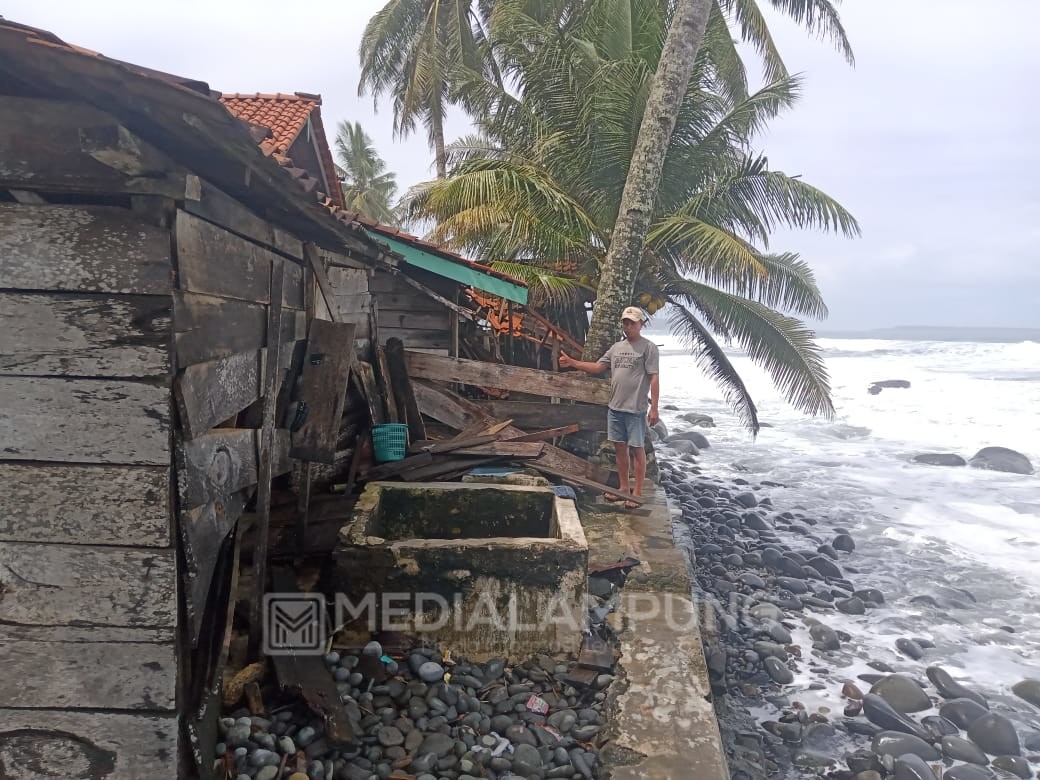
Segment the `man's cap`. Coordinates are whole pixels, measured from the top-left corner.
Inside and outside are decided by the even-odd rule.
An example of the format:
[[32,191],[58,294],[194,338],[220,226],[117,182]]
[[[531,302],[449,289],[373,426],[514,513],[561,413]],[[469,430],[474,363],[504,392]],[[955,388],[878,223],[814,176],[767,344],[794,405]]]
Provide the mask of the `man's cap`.
[[640,308],[634,306],[630,306],[625,308],[621,314],[620,320],[624,320],[627,319],[641,322],[645,322],[645,316],[643,312]]

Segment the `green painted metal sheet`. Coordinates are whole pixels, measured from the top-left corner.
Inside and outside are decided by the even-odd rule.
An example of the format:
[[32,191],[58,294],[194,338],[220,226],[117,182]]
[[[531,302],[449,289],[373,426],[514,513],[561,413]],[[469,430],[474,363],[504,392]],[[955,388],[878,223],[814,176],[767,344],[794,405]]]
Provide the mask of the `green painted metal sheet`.
[[469,266],[443,258],[403,242],[376,232],[366,231],[373,239],[387,244],[392,251],[401,255],[407,263],[444,277],[520,304],[527,304],[528,292],[527,288]]

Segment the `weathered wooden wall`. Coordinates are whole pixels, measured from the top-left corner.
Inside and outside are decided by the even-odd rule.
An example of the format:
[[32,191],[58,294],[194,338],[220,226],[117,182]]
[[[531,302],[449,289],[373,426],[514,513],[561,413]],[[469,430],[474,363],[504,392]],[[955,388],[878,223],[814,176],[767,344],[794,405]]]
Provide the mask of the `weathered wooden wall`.
[[[417,349],[452,350],[452,319],[458,316],[442,304],[406,282],[397,275],[377,270],[370,279],[370,288],[376,309],[379,342],[384,345],[389,338],[400,338],[407,348]],[[450,300],[454,299],[456,283],[417,269],[409,269],[408,273],[414,277],[418,277],[422,285]]]
[[[26,205],[0,202],[0,469],[0,712],[0,752],[12,778],[31,767],[50,776],[127,778],[175,775],[177,758],[177,559],[172,535],[171,390],[175,358],[171,345],[174,266],[169,233],[128,208],[98,205]],[[55,106],[49,101],[36,123],[48,124]],[[100,166],[82,170],[93,177],[106,169]],[[70,176],[78,170],[70,154]]]

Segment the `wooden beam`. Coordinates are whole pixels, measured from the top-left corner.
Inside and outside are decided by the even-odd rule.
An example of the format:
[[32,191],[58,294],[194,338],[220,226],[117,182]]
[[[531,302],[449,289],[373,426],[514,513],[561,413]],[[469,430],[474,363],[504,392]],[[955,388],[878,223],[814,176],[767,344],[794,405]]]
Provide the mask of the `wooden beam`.
[[0,589],[4,597],[0,601],[0,622],[36,625],[83,625],[139,627],[176,627],[177,619],[176,555],[173,549],[131,548],[127,547],[3,542],[0,546]]
[[0,376],[0,460],[64,461],[76,463],[166,465],[170,464],[170,394],[167,386],[138,382],[103,379],[77,379]]
[[579,430],[579,426],[575,423],[568,425],[530,433],[522,436],[514,437],[504,440],[510,442],[530,442],[551,441],[558,437],[570,434],[575,433]]
[[527,459],[536,458],[543,454],[545,446],[543,442],[496,441],[484,444],[459,448],[452,451],[452,455],[465,456],[498,456]]
[[534,468],[545,473],[599,493],[611,493],[624,499],[642,505],[645,499],[606,485],[602,483],[544,465],[536,461],[529,464]]
[[456,358],[438,356],[412,350],[405,350],[407,368],[410,376],[424,379],[450,381],[546,396],[553,396],[591,403],[606,405],[610,396],[610,384],[602,380],[508,365]]
[[266,590],[268,527],[269,522],[276,421],[275,416],[280,374],[278,369],[281,345],[279,335],[281,331],[282,311],[282,294],[284,275],[283,263],[273,263],[270,270],[270,290],[267,323],[268,340],[267,344],[268,358],[264,380],[263,425],[258,463],[259,479],[256,505],[257,545],[253,552],[253,590],[250,608],[250,624],[249,647],[254,656],[259,650],[262,638],[262,599]]
[[48,202],[45,198],[34,192],[26,190],[12,189],[8,191],[18,203],[29,205],[42,205]]
[[346,400],[347,384],[351,367],[354,361],[354,338],[356,326],[352,323],[337,323],[314,319],[311,323],[306,356],[298,387],[298,400],[307,404],[307,417],[302,427],[293,434],[291,456],[296,459],[329,463],[334,461],[342,414]]
[[133,294],[166,295],[172,290],[173,280],[169,231],[150,225],[129,209],[103,206],[72,206],[62,205],[30,206],[0,203],[0,288]]
[[282,263],[285,277],[283,288],[283,307],[304,310],[303,267],[291,261],[285,261],[272,251],[185,211],[178,211],[176,216],[175,235],[177,250],[179,288],[187,291],[261,303],[269,303],[271,269],[272,263]]
[[[413,383],[420,411],[460,431],[473,422],[482,422],[486,425],[493,425],[497,421],[485,412],[482,407],[422,380]],[[609,480],[611,472],[552,445],[546,445],[543,455],[535,462],[597,482],[604,483]],[[507,438],[511,436],[523,436],[525,432],[513,426],[508,426],[503,432]]]
[[0,483],[4,486],[0,494],[0,541],[9,541],[169,547],[171,543],[170,524],[170,468],[166,466],[106,466],[28,463],[0,463]]
[[559,403],[504,400],[481,400],[472,402],[490,416],[499,419],[512,418],[516,427],[526,430],[537,430],[546,427],[557,427],[577,424],[580,430],[605,431],[607,411],[603,406],[586,404]]
[[503,458],[495,457],[475,458],[459,457],[440,458],[426,466],[408,470],[401,474],[401,478],[406,481],[427,481],[436,478],[445,478],[454,474],[463,473],[479,466],[500,462]]
[[495,441],[499,438],[496,434],[485,435],[437,441],[420,441],[409,446],[409,452],[415,453],[426,452],[433,454],[447,453],[461,448],[477,446]]
[[404,417],[400,418],[408,423],[410,440],[415,441],[424,440],[427,436],[424,422],[418,407],[407,370],[405,361],[403,344],[400,339],[392,338],[387,341],[386,346],[387,368],[392,379],[395,394],[399,408],[403,404]]
[[408,285],[418,290],[460,316],[470,320],[474,320],[474,313],[471,311],[451,301],[410,277],[406,273],[399,271],[394,271],[396,277],[403,280]]
[[433,462],[434,458],[430,452],[423,452],[400,460],[384,463],[374,467],[364,476],[367,481],[375,481],[387,478],[407,470],[427,465]]

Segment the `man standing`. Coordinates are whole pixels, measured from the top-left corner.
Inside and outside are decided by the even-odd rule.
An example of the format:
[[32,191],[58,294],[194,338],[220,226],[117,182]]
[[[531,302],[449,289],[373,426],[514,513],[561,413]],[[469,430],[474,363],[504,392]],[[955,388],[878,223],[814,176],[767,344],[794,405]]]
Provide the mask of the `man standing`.
[[[622,311],[621,322],[624,338],[615,344],[596,362],[578,361],[561,352],[559,363],[561,368],[575,368],[590,374],[600,374],[610,368],[611,373],[611,396],[608,406],[608,440],[614,444],[620,489],[641,497],[646,468],[644,441],[646,425],[654,426],[658,421],[659,381],[659,357],[657,345],[640,335],[645,319],[641,309],[631,306]],[[629,465],[631,461],[635,488],[629,492]],[[625,508],[637,508],[637,504],[627,500]],[[609,493],[604,496],[609,500],[619,500],[617,496]]]

